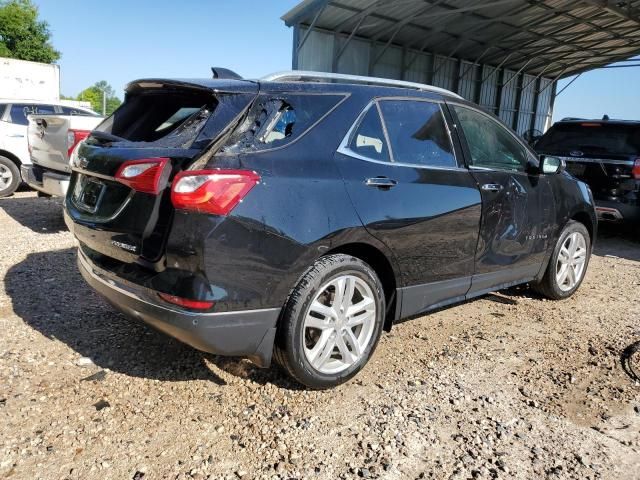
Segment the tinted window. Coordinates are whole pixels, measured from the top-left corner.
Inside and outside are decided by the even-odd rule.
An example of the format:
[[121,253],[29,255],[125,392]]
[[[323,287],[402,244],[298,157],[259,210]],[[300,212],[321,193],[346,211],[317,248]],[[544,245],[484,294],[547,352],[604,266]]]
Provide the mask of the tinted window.
[[453,106],[457,115],[469,148],[471,156],[471,164],[478,167],[517,171],[525,171],[527,160],[525,149],[510,133],[507,129],[486,115],[464,107]]
[[634,125],[608,124],[583,122],[585,123],[567,123],[554,125],[536,144],[536,149],[540,151],[566,153],[572,150],[578,150],[590,155],[607,154],[619,154],[634,155],[640,153],[640,126]]
[[10,109],[9,118],[8,120],[12,123],[28,126],[27,116],[31,114],[53,114],[57,113],[53,105],[18,104],[13,104]]
[[362,119],[350,140],[349,149],[358,154],[371,159],[383,161],[389,161],[389,154],[387,144],[378,110],[376,106],[372,105]]
[[78,109],[71,107],[61,106],[63,107],[59,107],[62,109],[62,113],[63,115],[82,116],[97,116],[96,114],[89,112],[85,110]]
[[388,134],[394,161],[420,165],[449,167],[456,166],[456,163],[451,143],[439,105],[435,103],[416,101],[387,100],[379,102]]
[[336,106],[345,97],[341,95],[300,95],[284,94],[280,97],[275,97],[271,95],[263,95],[256,100],[246,119],[230,137],[223,151],[228,152],[236,152],[250,150],[262,150],[283,146],[298,138],[304,134]]

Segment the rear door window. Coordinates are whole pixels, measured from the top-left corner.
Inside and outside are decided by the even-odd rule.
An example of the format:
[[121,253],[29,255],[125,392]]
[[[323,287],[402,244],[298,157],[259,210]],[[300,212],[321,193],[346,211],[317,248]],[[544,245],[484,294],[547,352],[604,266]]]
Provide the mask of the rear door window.
[[439,104],[425,101],[399,100],[381,100],[379,104],[388,134],[393,158],[395,162],[424,166],[453,167],[457,166],[452,145]]
[[27,116],[31,114],[53,114],[57,113],[53,105],[39,104],[13,104],[10,109],[8,121],[12,123],[25,126],[28,125],[28,121]]
[[547,152],[568,153],[572,151],[578,151],[588,155],[635,155],[640,154],[640,126],[619,124],[608,124],[597,122],[584,122],[582,123],[563,123],[554,125],[539,141],[536,145],[536,150]]

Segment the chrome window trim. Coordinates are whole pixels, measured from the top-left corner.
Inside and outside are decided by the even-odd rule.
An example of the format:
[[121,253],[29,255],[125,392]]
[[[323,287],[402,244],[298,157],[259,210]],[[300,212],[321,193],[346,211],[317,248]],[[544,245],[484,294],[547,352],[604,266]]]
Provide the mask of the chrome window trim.
[[[365,107],[347,132],[336,152],[353,158],[378,164],[417,168],[430,169],[448,171],[468,171],[465,166],[461,166],[457,158],[452,137],[452,133],[449,128],[442,107],[443,101],[434,99],[410,97],[388,96],[390,97],[377,97],[371,100]],[[392,147],[389,139],[385,121],[379,106],[379,102],[388,100],[415,101],[438,104],[441,117],[448,134],[455,166],[443,166],[396,162],[392,152]],[[379,115],[391,159],[388,161],[383,161],[370,158],[355,152],[348,147],[353,137],[370,108],[375,104]]]

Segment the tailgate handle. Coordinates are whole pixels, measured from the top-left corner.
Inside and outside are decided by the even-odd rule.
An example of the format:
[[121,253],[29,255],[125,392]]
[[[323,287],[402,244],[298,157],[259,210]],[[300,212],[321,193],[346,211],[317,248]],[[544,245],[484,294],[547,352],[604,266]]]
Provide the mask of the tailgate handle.
[[398,181],[385,177],[375,177],[366,179],[365,184],[368,186],[376,187],[382,189],[389,189],[397,185]]
[[498,184],[493,184],[489,183],[491,184],[486,184],[482,185],[481,189],[484,191],[495,192],[502,190],[502,185]]

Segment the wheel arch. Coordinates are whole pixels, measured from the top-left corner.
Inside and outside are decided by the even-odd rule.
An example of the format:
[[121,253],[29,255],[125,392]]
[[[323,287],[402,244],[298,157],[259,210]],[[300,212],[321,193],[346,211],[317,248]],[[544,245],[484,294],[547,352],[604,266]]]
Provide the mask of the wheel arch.
[[378,276],[382,284],[385,295],[386,309],[384,328],[385,331],[390,331],[394,321],[398,307],[398,301],[396,290],[399,281],[397,270],[394,266],[391,259],[379,248],[370,244],[361,242],[355,242],[353,243],[347,243],[336,247],[323,254],[323,256],[338,254],[350,255],[359,259],[371,266]]
[[0,149],[0,156],[6,157],[7,158],[12,161],[16,164],[18,168],[22,165],[22,163],[17,156],[16,156],[10,152],[2,149]]
[[593,246],[596,229],[596,225],[595,225],[591,215],[585,211],[580,211],[573,214],[570,219],[579,223],[583,224],[587,230],[589,234],[591,243]]

